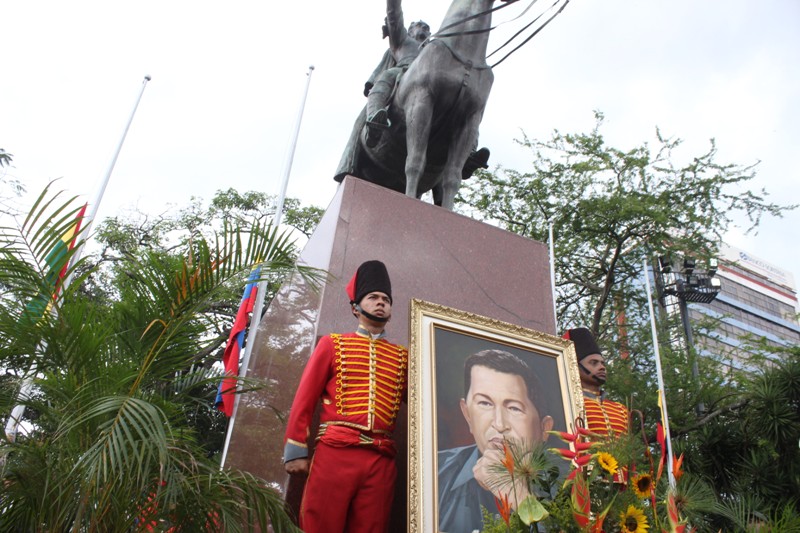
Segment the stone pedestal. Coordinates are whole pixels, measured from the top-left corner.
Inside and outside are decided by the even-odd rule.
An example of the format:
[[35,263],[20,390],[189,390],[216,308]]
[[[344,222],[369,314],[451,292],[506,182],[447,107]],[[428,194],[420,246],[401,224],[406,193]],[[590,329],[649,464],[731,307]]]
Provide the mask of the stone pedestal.
[[[287,479],[281,460],[285,422],[302,371],[319,337],[327,333],[353,331],[358,324],[350,312],[345,286],[361,262],[377,258],[387,264],[393,287],[393,317],[387,327],[388,339],[407,346],[409,334],[409,302],[414,297],[551,334],[555,331],[547,249],[545,245],[351,177],[345,178],[318,227],[302,252],[303,263],[329,271],[331,278],[316,291],[297,277],[283,286],[262,319],[246,376],[263,380],[266,388],[241,396],[226,463],[265,478],[284,490],[288,502],[297,510],[302,490],[302,480]],[[404,409],[395,434],[398,445],[398,479],[391,531],[406,533],[407,439]]]

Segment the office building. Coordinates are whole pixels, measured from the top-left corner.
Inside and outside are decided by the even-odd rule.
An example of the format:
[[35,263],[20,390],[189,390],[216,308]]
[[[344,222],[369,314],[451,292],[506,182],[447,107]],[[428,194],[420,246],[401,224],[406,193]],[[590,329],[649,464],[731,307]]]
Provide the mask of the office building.
[[796,287],[792,273],[735,247],[723,246],[720,252],[718,266],[713,276],[719,279],[719,291],[710,302],[688,303],[689,319],[694,325],[712,318],[716,325],[705,335],[696,339],[695,345],[700,355],[711,356],[735,368],[747,369],[748,350],[747,337],[765,339],[770,346],[800,346],[800,325],[797,318],[799,307]]

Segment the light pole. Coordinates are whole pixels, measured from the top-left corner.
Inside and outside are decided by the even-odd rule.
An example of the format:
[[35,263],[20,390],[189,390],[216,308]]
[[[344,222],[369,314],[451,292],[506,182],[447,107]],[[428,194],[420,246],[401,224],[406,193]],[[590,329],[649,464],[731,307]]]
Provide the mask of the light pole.
[[[664,309],[676,302],[670,301],[673,297],[677,302],[685,337],[687,353],[692,365],[692,375],[695,385],[699,388],[699,371],[689,314],[687,302],[698,303],[710,303],[716,298],[721,289],[721,281],[716,276],[718,263],[715,258],[709,259],[706,270],[698,269],[696,261],[693,257],[684,257],[682,262],[678,266],[670,257],[660,256],[655,270],[659,301]],[[701,416],[706,409],[702,401],[696,405],[696,415]]]

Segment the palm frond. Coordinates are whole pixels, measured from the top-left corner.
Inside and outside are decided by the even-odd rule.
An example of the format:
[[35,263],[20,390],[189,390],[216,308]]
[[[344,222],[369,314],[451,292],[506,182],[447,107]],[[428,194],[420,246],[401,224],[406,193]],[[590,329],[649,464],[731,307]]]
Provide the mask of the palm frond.
[[[255,530],[295,531],[276,488],[244,472],[220,471],[218,463],[211,458],[196,420],[214,420],[211,394],[219,377],[218,371],[196,365],[198,353],[220,334],[209,318],[255,264],[261,264],[262,279],[273,282],[291,273],[314,282],[323,278],[321,271],[295,265],[295,249],[288,234],[268,225],[230,226],[209,241],[196,237],[180,253],[135,253],[120,261],[113,296],[97,300],[82,285],[95,271],[72,266],[75,281],[52,302],[58,312],[24,324],[19,319],[28,299],[50,289],[53,269],[47,260],[74,222],[75,208],[47,186],[20,228],[0,229],[0,326],[4,334],[0,342],[0,365],[33,379],[32,393],[25,401],[27,430],[13,443],[0,441],[0,457],[5,459],[0,468],[4,490],[0,496],[0,531],[129,531],[147,513],[180,531],[216,530],[235,531]],[[0,402],[10,408],[20,378],[0,381]],[[59,266],[69,262],[70,254],[59,256]]]
[[767,517],[761,510],[763,503],[756,497],[744,493],[734,496],[732,496],[721,501],[715,508],[716,513],[729,521],[733,526],[733,530],[740,531],[752,531],[755,524],[764,523],[767,521]]
[[98,399],[73,416],[68,416],[55,436],[56,440],[75,431],[91,425],[97,420],[101,421],[96,439],[74,467],[84,472],[88,479],[98,486],[110,488],[121,480],[133,481],[126,474],[136,473],[135,483],[143,484],[148,474],[167,462],[168,454],[167,447],[171,438],[168,434],[169,423],[163,411],[151,402],[127,396],[113,396]]

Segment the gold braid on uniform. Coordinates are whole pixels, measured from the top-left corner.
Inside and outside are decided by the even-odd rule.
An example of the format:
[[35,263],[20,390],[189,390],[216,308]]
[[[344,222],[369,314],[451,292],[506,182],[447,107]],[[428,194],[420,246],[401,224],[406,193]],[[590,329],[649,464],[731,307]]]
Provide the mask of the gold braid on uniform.
[[336,392],[335,403],[338,414],[346,417],[366,414],[368,418],[366,427],[357,424],[341,423],[366,430],[374,430],[376,418],[385,426],[393,425],[401,404],[404,384],[408,365],[408,351],[381,339],[375,340],[365,337],[355,337],[332,334],[335,355],[334,360],[336,379]]

